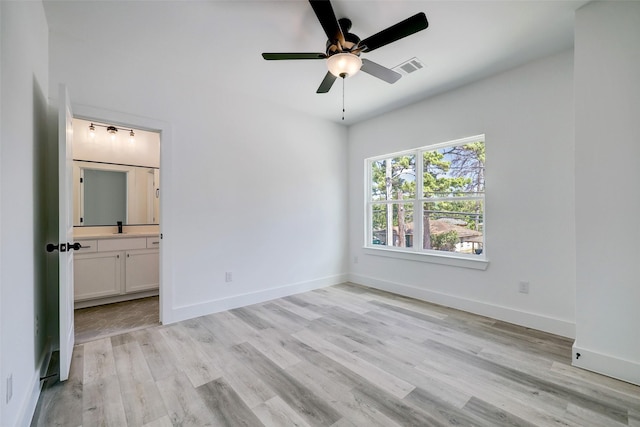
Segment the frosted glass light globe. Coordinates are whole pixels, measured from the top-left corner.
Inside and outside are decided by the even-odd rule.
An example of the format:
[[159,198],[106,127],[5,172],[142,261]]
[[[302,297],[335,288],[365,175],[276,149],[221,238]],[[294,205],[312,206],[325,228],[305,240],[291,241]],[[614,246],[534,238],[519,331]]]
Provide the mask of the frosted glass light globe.
[[342,77],[343,73],[345,76],[352,76],[358,72],[362,65],[362,60],[357,55],[350,53],[340,53],[330,56],[327,60],[327,65],[330,73],[337,77]]

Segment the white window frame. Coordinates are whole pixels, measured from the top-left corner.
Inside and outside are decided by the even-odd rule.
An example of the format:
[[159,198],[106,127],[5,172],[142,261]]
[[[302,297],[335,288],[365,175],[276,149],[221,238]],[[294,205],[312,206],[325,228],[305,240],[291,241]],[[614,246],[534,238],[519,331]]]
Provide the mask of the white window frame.
[[[485,134],[473,136],[417,148],[368,158],[364,159],[365,177],[364,243],[363,250],[365,254],[453,266],[485,270],[489,263],[486,250],[486,223],[485,218],[486,208],[485,195],[470,197],[455,197],[456,201],[481,199],[483,208],[483,236],[482,253],[478,255],[427,249],[422,249],[423,221],[415,219],[423,217],[424,203],[450,200],[454,197],[424,197],[422,162],[423,153],[449,147],[463,145],[468,143],[481,141],[485,142]],[[416,198],[405,201],[414,205],[413,235],[414,242],[412,247],[395,247],[391,245],[376,245],[372,243],[371,234],[373,221],[372,214],[372,204],[395,204],[398,200],[372,201],[372,164],[377,161],[390,159],[414,154],[416,161]]]

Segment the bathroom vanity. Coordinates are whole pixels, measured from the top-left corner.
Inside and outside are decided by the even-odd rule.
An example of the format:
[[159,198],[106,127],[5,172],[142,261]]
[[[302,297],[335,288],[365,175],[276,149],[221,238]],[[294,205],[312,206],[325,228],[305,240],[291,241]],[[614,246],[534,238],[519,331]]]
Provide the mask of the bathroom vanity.
[[75,241],[81,244],[80,250],[76,251],[74,258],[74,268],[75,308],[80,308],[157,295],[159,284],[159,248],[160,240],[158,234],[139,234],[107,234],[77,237]]
[[92,122],[78,118],[73,121],[73,211],[74,241],[80,243],[81,247],[74,255],[74,293],[75,309],[150,296],[159,295],[160,201],[160,134],[135,128],[135,140],[133,136],[134,131],[108,133],[110,123]]

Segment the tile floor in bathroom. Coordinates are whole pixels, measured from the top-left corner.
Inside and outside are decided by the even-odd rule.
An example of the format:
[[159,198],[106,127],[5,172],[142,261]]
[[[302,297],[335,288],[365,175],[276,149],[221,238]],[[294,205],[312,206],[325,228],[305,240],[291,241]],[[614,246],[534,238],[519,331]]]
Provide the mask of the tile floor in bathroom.
[[103,305],[75,310],[75,343],[79,344],[119,334],[149,327],[159,325],[159,297],[155,296],[117,303]]

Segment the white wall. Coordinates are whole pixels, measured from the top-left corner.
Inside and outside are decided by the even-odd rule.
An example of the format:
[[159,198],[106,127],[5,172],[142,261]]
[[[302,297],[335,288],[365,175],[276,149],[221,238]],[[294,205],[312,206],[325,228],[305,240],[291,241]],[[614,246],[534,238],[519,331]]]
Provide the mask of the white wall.
[[[574,199],[573,118],[573,69],[572,52],[568,51],[524,66],[351,127],[349,135],[350,259],[356,256],[359,262],[351,265],[351,277],[353,281],[566,336],[574,335],[575,258],[574,254],[575,236],[573,226]],[[368,255],[362,249],[364,238],[364,203],[362,194],[364,183],[364,158],[456,139],[486,133],[486,254],[490,262],[486,271]],[[530,282],[530,294],[518,294],[518,283],[522,279]]]
[[[171,300],[170,308],[162,320],[168,322],[343,281],[346,277],[347,213],[346,131],[344,127],[279,108],[241,94],[231,87],[242,82],[229,82],[230,90],[215,89],[206,70],[170,63],[157,56],[135,56],[135,62],[144,66],[131,66],[130,60],[112,61],[108,53],[86,57],[93,48],[89,43],[52,32],[50,36],[50,80],[52,89],[61,81],[68,85],[73,102],[160,120],[170,124],[170,144],[163,135],[161,143],[162,195],[163,283],[171,283],[170,289],[162,288],[163,298]],[[233,281],[225,284],[225,272],[232,272]],[[114,54],[126,55],[126,51],[114,47]]]
[[[2,391],[0,401],[1,410],[0,426],[28,425],[38,397],[40,369],[48,350],[45,304],[46,262],[44,247],[46,226],[46,175],[48,67],[48,30],[42,2],[4,2],[0,3],[1,17],[1,97],[0,197],[0,272],[1,316],[0,323],[1,349],[0,382]],[[6,403],[8,376],[13,377],[13,397]],[[40,322],[36,331],[36,316]]]
[[640,68],[640,2],[597,2],[577,10],[575,31],[576,191],[576,251],[577,265],[576,340],[574,348],[574,364],[640,385],[640,285],[640,227],[636,216],[640,209]]

